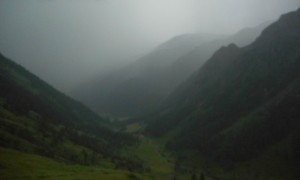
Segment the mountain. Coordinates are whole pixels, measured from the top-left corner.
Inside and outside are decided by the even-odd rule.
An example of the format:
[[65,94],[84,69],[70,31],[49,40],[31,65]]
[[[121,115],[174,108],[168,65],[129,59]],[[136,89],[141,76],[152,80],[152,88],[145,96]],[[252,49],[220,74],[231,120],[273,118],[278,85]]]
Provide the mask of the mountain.
[[168,95],[189,77],[207,61],[213,54],[216,51],[221,47],[225,45],[230,45],[228,44],[234,43],[241,47],[245,46],[249,44],[255,40],[260,34],[271,22],[267,22],[255,27],[243,29],[235,34],[227,36],[220,37],[212,41],[205,42],[198,46],[188,53],[179,58],[172,64],[168,67],[164,69],[164,74],[160,78],[164,79],[164,84],[168,84],[167,92],[162,99],[164,100]]
[[[193,162],[195,166],[200,164],[210,172],[222,179],[230,178],[241,179],[267,179],[271,177],[282,179],[299,179],[300,155],[300,115],[298,110],[300,106],[299,96],[300,92],[300,10],[285,14],[276,22],[267,27],[257,39],[251,44],[241,48],[233,44],[221,48],[191,77],[174,92],[168,98],[161,109],[150,118],[147,132],[153,136],[164,139],[168,149],[178,154],[181,163],[189,163]],[[216,171],[215,167],[219,167],[222,171]]]
[[[220,47],[228,45],[232,43],[233,43],[240,47],[243,47],[252,43],[261,33],[267,26],[271,24],[271,22],[265,22],[255,27],[251,27],[245,28],[241,30],[235,34],[220,38],[216,39],[212,41],[206,42],[198,46],[184,56],[180,58],[173,64],[172,69],[177,69],[178,72],[181,69],[186,70],[184,69],[188,69],[187,73],[185,73],[183,80],[185,80],[194,72],[201,67],[201,65],[213,55]],[[176,85],[182,84],[180,83],[184,81],[180,81],[181,82]],[[173,73],[174,76],[177,73]]]
[[[110,164],[115,167],[128,168],[132,170],[140,169],[139,162],[120,155],[120,150],[133,145],[137,143],[137,138],[127,134],[113,131],[108,128],[109,122],[100,117],[80,103],[59,92],[22,67],[1,55],[0,56],[0,146],[3,148],[11,148],[20,151],[43,156],[68,163],[82,164],[87,165],[94,164],[99,166],[104,163]],[[3,156],[0,160],[4,160]]]
[[202,34],[187,34],[175,37],[161,45],[148,54],[134,62],[103,77],[95,77],[89,82],[82,85],[72,93],[74,98],[75,97],[83,102],[96,112],[111,114],[118,117],[125,117],[134,115],[140,112],[143,112],[151,108],[160,102],[161,98],[166,92],[165,88],[168,86],[164,79],[164,69],[170,66],[177,59],[191,50],[195,47],[203,42],[210,41],[216,38],[216,35]]
[[240,45],[244,45],[253,41],[266,26],[266,23],[257,27],[244,29],[236,34],[229,36],[222,35],[194,34],[189,34],[178,36],[164,43],[148,54],[130,65],[112,73],[102,79],[94,80],[87,85],[81,86],[73,96],[79,99],[97,112],[111,114],[118,117],[130,117],[140,115],[155,108],[180,84],[190,76],[194,72],[221,46],[234,42]]

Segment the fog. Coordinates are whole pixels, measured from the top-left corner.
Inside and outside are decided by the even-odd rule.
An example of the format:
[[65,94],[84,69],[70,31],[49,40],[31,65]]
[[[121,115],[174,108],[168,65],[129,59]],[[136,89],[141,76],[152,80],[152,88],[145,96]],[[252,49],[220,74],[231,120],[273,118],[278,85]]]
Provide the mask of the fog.
[[300,0],[0,0],[0,52],[23,66],[63,92],[68,93],[71,89],[94,75],[103,73],[135,60],[161,43],[179,34],[200,32],[205,33],[232,34],[245,27],[254,26],[264,22],[277,19],[283,13],[295,10],[300,6]]

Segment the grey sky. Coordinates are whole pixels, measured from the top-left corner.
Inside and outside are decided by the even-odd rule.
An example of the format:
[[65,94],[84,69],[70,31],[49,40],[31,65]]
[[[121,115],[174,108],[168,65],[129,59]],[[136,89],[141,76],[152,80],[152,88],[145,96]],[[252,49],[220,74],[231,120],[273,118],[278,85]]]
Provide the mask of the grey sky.
[[194,32],[231,34],[244,27],[256,25],[266,21],[278,18],[280,14],[297,9],[300,5],[300,0],[0,0],[0,52],[21,64],[31,71],[61,90],[67,92],[74,86],[96,73],[102,73],[115,66],[134,60],[159,44],[178,34]]

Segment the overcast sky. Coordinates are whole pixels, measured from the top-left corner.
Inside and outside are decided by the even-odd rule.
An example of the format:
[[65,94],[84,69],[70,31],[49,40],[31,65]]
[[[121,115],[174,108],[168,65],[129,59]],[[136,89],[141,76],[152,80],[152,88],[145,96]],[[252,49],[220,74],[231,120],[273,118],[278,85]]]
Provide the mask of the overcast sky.
[[257,25],[266,21],[277,19],[283,13],[298,9],[300,5],[300,0],[0,0],[0,52],[22,65],[62,91],[67,92],[79,83],[96,73],[102,73],[113,67],[135,59],[152,49],[159,44],[176,35],[193,32],[212,33],[220,33],[224,34],[233,33],[245,27]]

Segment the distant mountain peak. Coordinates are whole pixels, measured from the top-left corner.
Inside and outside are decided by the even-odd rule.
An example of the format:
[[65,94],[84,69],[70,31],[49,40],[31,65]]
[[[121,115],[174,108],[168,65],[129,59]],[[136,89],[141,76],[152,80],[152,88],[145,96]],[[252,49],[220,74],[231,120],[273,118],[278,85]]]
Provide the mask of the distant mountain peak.
[[234,56],[239,52],[240,48],[236,45],[233,43],[232,43],[227,46],[223,46],[217,51],[215,53],[212,57],[212,59],[217,59],[223,61],[226,59],[232,58],[233,56],[234,54]]
[[220,49],[220,51],[229,50],[235,50],[240,48],[236,45],[237,44],[232,43],[226,46],[222,46]]

